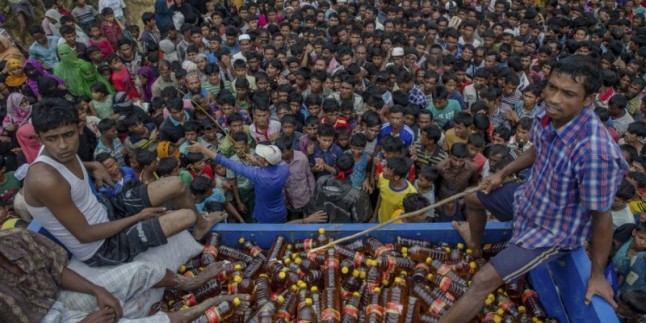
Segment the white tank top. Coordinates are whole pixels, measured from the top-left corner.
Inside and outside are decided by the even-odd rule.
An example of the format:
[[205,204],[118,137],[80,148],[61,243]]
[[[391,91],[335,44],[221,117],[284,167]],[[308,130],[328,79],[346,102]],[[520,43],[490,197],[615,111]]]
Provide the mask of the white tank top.
[[[78,155],[77,159],[83,171],[83,179],[80,179],[62,164],[51,158],[42,154],[42,149],[40,155],[36,158],[32,165],[39,162],[49,165],[57,170],[70,186],[72,201],[85,217],[89,225],[93,225],[109,221],[106,208],[98,200],[92,192],[90,185],[89,177]],[[33,207],[27,204],[27,208],[33,218],[37,220],[40,224],[63,244],[76,257],[82,261],[86,260],[92,257],[105,241],[101,240],[89,243],[81,243],[57,220],[49,209],[45,207]]]

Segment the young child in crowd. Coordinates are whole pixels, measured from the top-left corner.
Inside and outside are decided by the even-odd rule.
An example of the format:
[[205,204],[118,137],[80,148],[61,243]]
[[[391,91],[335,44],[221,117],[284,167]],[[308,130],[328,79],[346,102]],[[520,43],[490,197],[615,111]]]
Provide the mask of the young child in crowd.
[[378,222],[383,223],[389,220],[395,211],[402,208],[402,203],[405,197],[410,193],[416,193],[417,191],[413,185],[405,178],[408,173],[408,167],[406,161],[401,157],[394,157],[386,160],[386,165],[377,182],[377,186],[379,190],[379,198],[377,203],[376,214]]

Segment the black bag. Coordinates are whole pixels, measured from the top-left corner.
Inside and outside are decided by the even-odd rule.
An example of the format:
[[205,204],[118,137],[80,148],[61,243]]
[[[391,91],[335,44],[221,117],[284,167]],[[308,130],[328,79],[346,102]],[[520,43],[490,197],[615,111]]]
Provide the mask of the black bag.
[[330,223],[363,223],[370,219],[372,215],[372,207],[368,195],[358,189],[353,187],[349,181],[342,182],[330,175],[321,177],[317,181],[316,189],[311,212],[322,210],[326,212]]

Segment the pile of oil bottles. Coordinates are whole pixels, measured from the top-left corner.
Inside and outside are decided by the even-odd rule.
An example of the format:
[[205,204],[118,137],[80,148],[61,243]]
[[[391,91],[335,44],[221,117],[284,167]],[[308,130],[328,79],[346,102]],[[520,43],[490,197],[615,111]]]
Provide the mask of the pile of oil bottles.
[[[179,268],[179,273],[192,278],[212,262],[226,260],[225,270],[196,290],[189,293],[168,289],[163,296],[169,311],[182,310],[199,303],[204,299],[222,294],[252,294],[252,305],[243,313],[235,309],[239,302],[224,302],[207,310],[196,322],[347,322],[436,322],[467,290],[472,277],[487,259],[506,247],[506,243],[483,245],[483,258],[474,258],[471,251],[462,244],[452,247],[447,244],[397,237],[395,244],[384,244],[372,236],[344,245],[337,245],[324,251],[313,253],[308,251],[331,241],[322,228],[316,238],[289,243],[284,236],[278,235],[267,252],[253,242],[241,238],[239,249],[221,245],[221,237],[215,232],[208,239],[202,253]],[[510,322],[531,323],[556,321],[547,317],[537,295],[522,278],[488,295],[483,310],[472,322]]]

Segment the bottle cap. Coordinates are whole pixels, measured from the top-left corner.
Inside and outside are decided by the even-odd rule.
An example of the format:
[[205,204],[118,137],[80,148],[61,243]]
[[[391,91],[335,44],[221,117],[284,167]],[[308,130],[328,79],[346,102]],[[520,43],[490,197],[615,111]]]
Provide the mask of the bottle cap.
[[235,264],[234,269],[234,270],[238,271],[242,270],[242,266],[239,264]]
[[244,237],[240,237],[239,242],[241,244],[243,244],[245,241]]
[[311,306],[313,302],[311,298],[306,298],[305,301],[305,305],[307,306]]
[[278,274],[278,278],[282,280],[286,278],[286,273],[283,271],[282,271]]
[[291,291],[293,292],[297,292],[298,290],[298,288],[296,284],[294,284],[290,286]]
[[394,281],[395,283],[400,284],[402,283],[402,278],[400,277],[396,277]]
[[444,249],[446,253],[450,253],[451,252],[451,248],[449,247],[445,247],[445,249]]
[[473,254],[473,250],[471,248],[467,248],[466,250],[466,254],[468,255],[472,255]]
[[502,316],[503,314],[504,316],[504,312],[505,312],[502,308],[498,308],[496,312],[498,314]]
[[526,313],[526,309],[525,307],[521,305],[522,306],[518,306],[518,308],[517,308],[520,313]]
[[464,249],[464,247],[465,247],[463,243],[458,243],[457,246],[458,249]]
[[316,286],[312,286],[311,288],[311,292],[314,293],[318,293],[318,287]]
[[342,266],[341,273],[344,274],[348,274],[349,272],[349,268],[345,266],[343,268]]
[[302,259],[299,257],[298,257],[293,261],[298,265],[300,265],[302,263]]
[[359,277],[360,273],[360,271],[356,269],[354,269],[352,273],[352,276],[355,277]]
[[354,298],[358,298],[360,297],[360,293],[356,291],[354,293],[353,291],[353,296]]
[[286,264],[284,265],[288,265],[292,263],[292,260],[288,258],[284,258],[286,259],[282,261]]
[[234,306],[239,306],[241,302],[241,300],[237,297],[235,298],[234,298],[233,302]]
[[277,298],[277,302],[281,304],[284,303],[285,300],[283,295],[279,295]]
[[381,289],[379,287],[375,287],[373,290],[373,293],[377,293],[377,294],[381,292]]
[[491,294],[488,294],[487,298],[490,299],[495,300],[495,295],[493,293],[489,293]]
[[242,277],[238,275],[237,274],[234,278],[234,282],[238,283],[242,281]]
[[291,244],[287,244],[286,248],[289,250],[293,249],[293,245]]
[[433,263],[431,262],[433,261],[431,257],[427,257],[425,261],[427,264]]
[[405,271],[403,269],[400,273],[400,276],[406,276],[409,274]]
[[262,274],[260,274],[259,277],[269,278],[268,277],[268,275],[264,273]]
[[289,256],[293,259],[299,258],[298,257],[300,256],[296,253],[294,253]]
[[360,277],[361,279],[365,279],[366,277],[366,272],[364,271],[360,271]]
[[307,288],[307,284],[303,281],[298,281],[297,284],[300,289],[305,289]]
[[320,233],[318,234],[325,234],[325,229],[323,228],[319,228],[318,232]]
[[477,263],[475,262],[471,262],[470,261],[469,266],[471,269],[476,269],[477,267]]
[[186,271],[187,269],[185,265],[180,265],[179,269],[177,270],[181,273],[182,273]]
[[502,321],[502,317],[498,315],[495,315],[493,319],[494,323],[501,323]]
[[485,300],[485,305],[488,306],[489,306],[493,303],[492,299],[488,298]]
[[408,253],[408,248],[406,247],[402,247],[401,250],[402,253]]
[[382,285],[386,286],[387,284],[388,286],[389,282],[387,279],[383,279],[382,281]]

